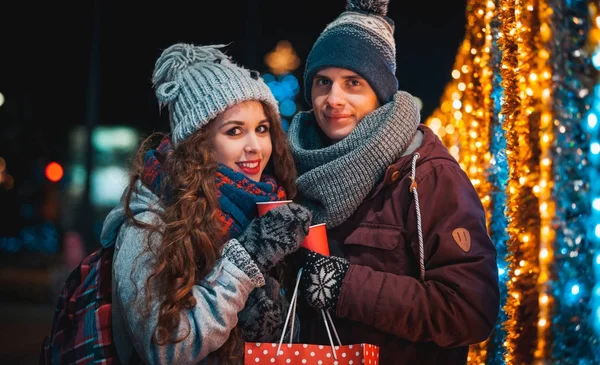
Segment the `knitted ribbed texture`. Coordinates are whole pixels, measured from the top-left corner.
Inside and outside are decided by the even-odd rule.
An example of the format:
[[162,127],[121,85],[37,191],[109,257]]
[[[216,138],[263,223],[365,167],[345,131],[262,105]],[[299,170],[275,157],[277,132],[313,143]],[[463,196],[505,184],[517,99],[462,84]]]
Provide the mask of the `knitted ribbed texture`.
[[314,76],[318,70],[328,67],[338,67],[352,70],[365,78],[376,94],[381,104],[388,103],[398,89],[398,82],[395,75],[396,67],[396,49],[394,37],[394,22],[386,16],[387,12],[388,1],[378,0],[348,0],[345,12],[341,13],[338,17],[325,28],[315,43],[307,58],[304,76],[304,91],[307,102],[311,105],[311,87]]
[[314,119],[312,112],[299,113],[294,119],[288,131],[288,136],[299,175],[297,182],[299,196],[303,199],[303,203],[313,211],[313,224],[326,222],[328,228],[336,227],[347,219],[356,209],[375,185],[384,175],[387,167],[398,159],[409,144],[415,134],[420,121],[420,113],[414,97],[404,91],[398,91],[391,102],[382,106],[363,118],[349,135],[340,141],[329,146],[324,145],[322,133]]
[[153,77],[153,81],[157,98],[161,106],[168,105],[169,109],[173,143],[176,145],[230,107],[238,103],[249,100],[265,101],[277,114],[278,105],[269,88],[264,82],[257,72],[248,70],[235,64],[224,54],[219,49],[223,45],[197,46],[181,43],[168,47],[156,61]]
[[232,239],[227,241],[222,250],[222,256],[226,258],[247,275],[257,288],[265,285],[265,279],[259,268],[242,245],[236,239]]

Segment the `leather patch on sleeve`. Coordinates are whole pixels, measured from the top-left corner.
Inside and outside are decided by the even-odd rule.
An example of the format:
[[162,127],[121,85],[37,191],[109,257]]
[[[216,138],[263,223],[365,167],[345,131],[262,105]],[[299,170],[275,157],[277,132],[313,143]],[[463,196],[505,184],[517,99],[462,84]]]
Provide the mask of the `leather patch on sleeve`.
[[469,231],[463,228],[456,228],[452,233],[452,235],[455,241],[460,248],[465,252],[469,252],[471,245],[471,240],[470,236]]

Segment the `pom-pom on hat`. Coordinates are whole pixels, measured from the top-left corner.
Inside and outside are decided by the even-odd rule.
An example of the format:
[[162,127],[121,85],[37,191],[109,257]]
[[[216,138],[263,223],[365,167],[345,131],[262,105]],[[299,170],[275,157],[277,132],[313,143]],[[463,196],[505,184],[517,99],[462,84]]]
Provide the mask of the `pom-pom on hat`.
[[326,27],[317,40],[307,58],[304,76],[304,86],[305,98],[311,106],[311,90],[314,75],[321,69],[329,67],[336,67],[348,69],[355,72],[365,78],[376,94],[381,104],[389,102],[398,89],[398,82],[395,75],[396,67],[396,50],[394,36],[395,23],[387,15],[389,0],[347,0],[346,11],[342,12],[337,18]]
[[263,101],[277,113],[278,105],[269,88],[264,82],[257,72],[246,69],[236,64],[220,50],[225,45],[217,45],[197,46],[189,44],[179,43],[171,46],[164,50],[156,62],[152,80],[160,107],[168,106],[173,143],[177,145],[189,136],[230,107],[241,102],[251,100]]

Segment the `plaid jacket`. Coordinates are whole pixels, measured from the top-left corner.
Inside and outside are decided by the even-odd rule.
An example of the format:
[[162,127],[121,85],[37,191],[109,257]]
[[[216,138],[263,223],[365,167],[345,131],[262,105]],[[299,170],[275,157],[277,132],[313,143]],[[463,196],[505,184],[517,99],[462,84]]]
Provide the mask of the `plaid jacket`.
[[39,360],[40,364],[98,364],[115,365],[120,364],[113,342],[111,300],[112,261],[114,246],[107,248],[103,247],[86,257],[74,271],[68,277],[61,291],[54,314],[51,332],[44,340]]

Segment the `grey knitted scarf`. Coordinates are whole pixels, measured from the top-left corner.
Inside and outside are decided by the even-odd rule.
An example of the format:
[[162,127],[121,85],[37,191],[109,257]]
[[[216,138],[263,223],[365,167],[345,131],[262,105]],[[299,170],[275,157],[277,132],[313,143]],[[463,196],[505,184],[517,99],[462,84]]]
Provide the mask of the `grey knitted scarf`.
[[399,90],[392,100],[364,117],[347,137],[331,146],[326,142],[312,112],[303,112],[296,115],[288,131],[288,136],[298,172],[297,187],[302,201],[313,213],[313,224],[326,222],[328,228],[336,227],[350,217],[374,186],[384,175],[387,167],[398,159],[411,141],[420,122],[420,112],[412,95]]

